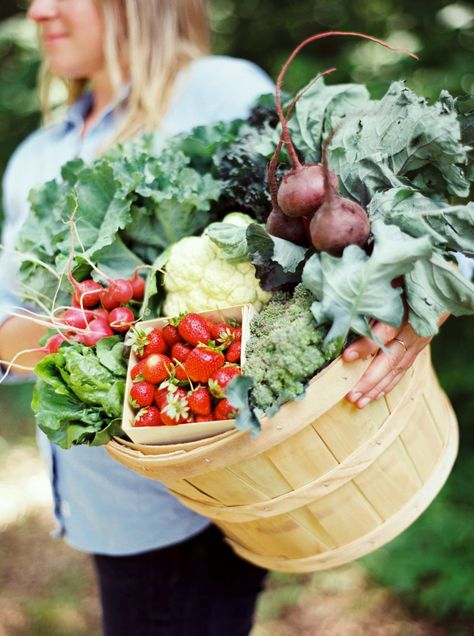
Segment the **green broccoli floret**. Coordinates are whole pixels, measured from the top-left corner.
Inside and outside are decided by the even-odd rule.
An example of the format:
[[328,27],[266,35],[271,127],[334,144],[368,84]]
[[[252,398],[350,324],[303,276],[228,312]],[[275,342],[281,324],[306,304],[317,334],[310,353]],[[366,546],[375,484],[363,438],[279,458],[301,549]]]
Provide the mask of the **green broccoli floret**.
[[328,331],[327,326],[317,326],[310,309],[314,299],[313,295],[299,284],[292,294],[287,292],[276,292],[270,301],[252,321],[250,325],[250,336],[246,351],[245,375],[252,375],[256,383],[251,394],[251,401],[254,406],[269,415],[273,414],[285,402],[301,397],[310,378],[337,356],[336,345],[325,345],[324,340]]

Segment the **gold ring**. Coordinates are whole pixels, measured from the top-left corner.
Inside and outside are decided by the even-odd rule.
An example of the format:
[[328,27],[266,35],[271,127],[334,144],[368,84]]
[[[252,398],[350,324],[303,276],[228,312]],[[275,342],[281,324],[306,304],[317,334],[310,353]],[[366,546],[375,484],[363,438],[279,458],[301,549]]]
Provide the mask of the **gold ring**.
[[401,344],[404,349],[405,354],[408,350],[408,349],[403,339],[399,338],[394,338],[393,340]]

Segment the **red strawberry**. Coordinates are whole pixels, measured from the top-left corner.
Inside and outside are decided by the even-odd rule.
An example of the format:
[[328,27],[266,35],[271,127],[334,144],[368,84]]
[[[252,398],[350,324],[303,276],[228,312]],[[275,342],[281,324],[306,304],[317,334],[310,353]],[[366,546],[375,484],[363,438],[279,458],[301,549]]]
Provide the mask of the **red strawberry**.
[[196,415],[195,418],[195,422],[207,422],[212,421],[213,417],[212,418],[212,414],[208,414],[210,415]]
[[189,378],[187,373],[183,364],[178,362],[173,368],[174,379],[175,378],[179,383],[189,383]]
[[181,337],[176,326],[171,323],[169,323],[164,326],[162,330],[163,336],[169,347],[171,347],[175,344],[181,341]]
[[133,384],[130,390],[129,399],[130,404],[135,408],[150,406],[153,402],[154,398],[155,387],[147,382],[141,381]]
[[211,338],[211,330],[208,321],[200,315],[195,313],[188,313],[183,317],[178,326],[178,330],[181,337],[187,342],[193,345],[197,345],[201,342],[207,343]]
[[154,393],[154,399],[155,403],[161,411],[166,405],[167,403],[168,389],[168,387],[164,388],[158,387],[156,387]]
[[216,405],[214,412],[214,416],[215,420],[222,420],[233,419],[237,413],[237,409],[230,404],[226,397],[220,400]]
[[143,367],[142,374],[144,380],[153,384],[158,384],[167,378],[172,368],[172,362],[166,355],[160,354],[152,354],[145,359],[145,363]]
[[224,365],[225,358],[221,351],[216,348],[208,346],[197,346],[190,353],[184,363],[184,367],[189,377],[193,381],[207,383],[208,380],[212,373]]
[[160,329],[140,328],[132,327],[127,338],[127,344],[131,345],[138,358],[144,358],[153,353],[163,354],[168,352],[168,346]]
[[226,360],[233,363],[240,361],[241,353],[241,340],[232,343],[229,347],[226,352]]
[[227,323],[218,323],[213,325],[212,332],[212,336],[214,340],[221,344],[226,348],[230,346],[234,342],[235,338],[235,328],[231,325]]
[[187,398],[189,406],[192,412],[197,415],[208,416],[210,415],[212,408],[211,401],[211,397],[208,389],[204,387],[200,387],[189,393],[188,394]]
[[209,390],[215,398],[224,398],[224,389],[233,377],[241,374],[241,368],[235,365],[226,365],[215,371],[210,377],[208,381]]
[[186,421],[189,415],[189,407],[185,392],[184,396],[180,395],[178,390],[173,393],[169,393],[167,397],[167,403],[161,411],[161,416],[165,425],[173,425],[182,423]]
[[137,415],[134,421],[134,426],[158,426],[163,424],[160,412],[158,408],[153,406],[149,406],[145,408],[140,410]]
[[145,360],[141,360],[131,368],[130,373],[132,380],[140,381],[143,378],[142,373],[143,367],[145,363]]
[[242,329],[241,325],[240,325],[235,328],[234,336],[235,334],[235,340],[241,340],[242,336]]
[[171,357],[183,363],[193,348],[189,346],[180,341],[172,346],[171,353]]

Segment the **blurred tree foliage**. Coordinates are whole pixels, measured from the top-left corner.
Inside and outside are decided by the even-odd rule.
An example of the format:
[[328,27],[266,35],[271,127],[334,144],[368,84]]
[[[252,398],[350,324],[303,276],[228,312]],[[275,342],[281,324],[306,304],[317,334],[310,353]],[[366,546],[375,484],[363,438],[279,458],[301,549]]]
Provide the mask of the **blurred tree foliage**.
[[[285,89],[296,91],[318,72],[334,65],[338,69],[327,82],[361,82],[367,84],[374,97],[380,97],[392,80],[404,78],[412,89],[420,95],[435,99],[443,87],[456,95],[474,91],[474,8],[471,2],[392,0],[331,0],[211,0],[214,49],[218,52],[252,59],[275,78],[292,49],[305,38],[315,33],[330,30],[348,30],[362,32],[387,40],[391,45],[408,48],[419,56],[419,62],[354,38],[335,37],[309,44],[296,59],[285,81]],[[436,504],[409,530],[383,550],[366,560],[367,566],[378,579],[397,590],[417,608],[441,616],[474,616],[473,576],[474,538],[466,529],[474,527],[474,511],[472,506],[471,467],[474,462],[474,435],[472,425],[474,418],[474,372],[471,359],[474,341],[471,318],[448,321],[433,344],[434,361],[441,381],[454,403],[461,425],[461,452],[452,477]],[[39,63],[34,31],[24,20],[6,20],[0,27],[0,174],[13,148],[39,123],[39,107],[34,88]],[[0,19],[10,17],[23,8],[20,0],[3,0],[0,7]]]

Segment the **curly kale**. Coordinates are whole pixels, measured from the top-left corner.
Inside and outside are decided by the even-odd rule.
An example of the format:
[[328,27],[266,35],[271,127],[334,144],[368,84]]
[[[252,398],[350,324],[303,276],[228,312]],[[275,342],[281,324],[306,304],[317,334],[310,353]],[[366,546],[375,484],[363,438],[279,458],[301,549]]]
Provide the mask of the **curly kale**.
[[281,404],[302,396],[308,380],[337,356],[336,346],[323,344],[327,331],[327,326],[320,326],[316,324],[310,309],[315,297],[299,284],[292,294],[287,292],[276,292],[270,301],[252,321],[250,325],[250,336],[246,351],[245,374],[254,377],[255,385],[251,393],[251,401],[254,406],[269,415],[275,413]]

